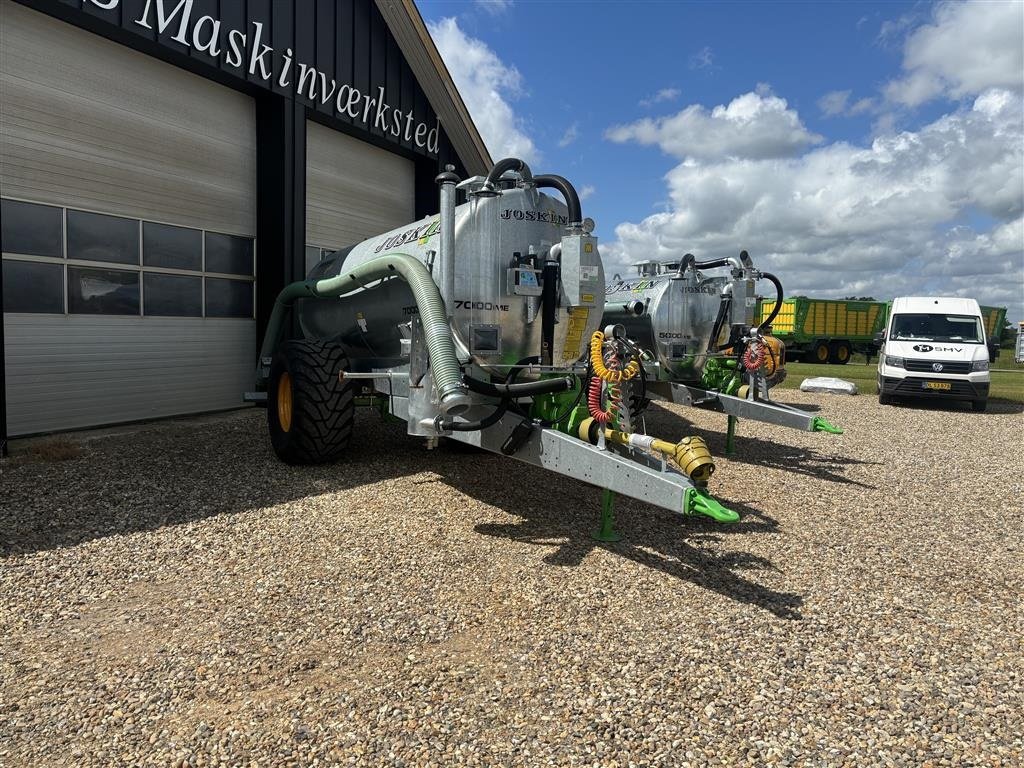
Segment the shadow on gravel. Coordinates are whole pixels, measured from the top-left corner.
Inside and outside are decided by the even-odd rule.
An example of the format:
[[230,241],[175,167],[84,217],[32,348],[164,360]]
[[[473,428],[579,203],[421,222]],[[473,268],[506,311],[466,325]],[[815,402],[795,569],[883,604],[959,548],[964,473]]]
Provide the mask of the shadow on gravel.
[[775,568],[770,561],[743,552],[713,552],[700,547],[739,534],[774,533],[777,521],[741,504],[728,504],[743,516],[741,522],[731,527],[679,516],[623,497],[617,504],[620,530],[626,541],[602,545],[589,537],[600,515],[600,490],[490,453],[445,449],[426,452],[421,441],[406,436],[404,424],[387,423],[370,413],[358,413],[353,444],[346,457],[334,465],[295,467],[283,464],[272,454],[261,411],[213,423],[163,422],[126,433],[81,440],[82,454],[65,461],[3,460],[3,492],[0,496],[0,558],[78,545],[88,541],[262,510],[292,501],[422,473],[436,473],[448,486],[524,520],[514,525],[477,525],[478,533],[550,545],[553,536],[561,542],[545,560],[553,565],[576,566],[597,546],[641,564],[744,603],[754,604],[784,618],[800,618],[801,597],[768,589],[739,575],[743,570]]
[[[868,461],[842,456],[824,455],[813,450],[773,441],[742,435],[742,420],[734,442],[735,452],[727,458],[731,461],[800,474],[830,482],[872,489],[877,487],[850,478],[843,474],[846,467],[857,465],[881,466],[881,462]],[[659,430],[667,434],[687,434],[695,432],[704,438],[713,456],[725,456],[726,433],[724,423],[722,432],[697,429],[682,417],[672,412],[660,409],[656,420],[652,418],[648,426],[650,432],[657,434]],[[822,433],[818,436],[825,444],[830,439],[830,435]],[[783,432],[790,431],[783,427],[776,427]]]
[[410,475],[431,469],[421,442],[406,437],[404,425],[383,422],[375,413],[357,412],[354,441],[346,457],[336,464],[304,467],[282,464],[271,451],[263,410],[253,411],[215,422],[183,420],[150,423],[123,433],[96,437],[66,435],[82,447],[79,457],[57,463],[17,454],[0,462],[3,477],[0,498],[0,558],[71,546],[96,539],[191,523],[215,516],[240,514],[300,499]]
[[499,498],[483,500],[523,518],[521,522],[506,524],[479,523],[474,528],[478,533],[546,547],[554,547],[554,551],[543,558],[548,565],[563,567],[578,567],[593,550],[601,549],[738,602],[753,605],[784,619],[799,620],[803,599],[800,595],[774,591],[740,575],[742,571],[777,570],[770,560],[745,552],[717,552],[702,548],[699,544],[719,541],[737,534],[772,533],[778,528],[775,520],[742,504],[730,502],[729,506],[741,514],[741,522],[734,525],[722,525],[696,518],[681,518],[659,510],[648,512],[643,504],[620,498],[619,507],[639,509],[640,515],[618,516],[617,530],[623,537],[622,541],[611,543],[596,541],[590,533],[599,523],[599,496],[594,492],[591,515],[581,515],[575,508],[552,516],[550,508],[501,505]]
[[[970,402],[964,401],[947,401],[939,399],[925,398],[895,398],[890,407],[898,407],[912,410],[956,412],[968,412],[972,410]],[[986,411],[977,415],[983,419],[984,413],[993,414],[1017,414],[1024,413],[1024,403],[1014,401],[1001,398],[989,398]]]

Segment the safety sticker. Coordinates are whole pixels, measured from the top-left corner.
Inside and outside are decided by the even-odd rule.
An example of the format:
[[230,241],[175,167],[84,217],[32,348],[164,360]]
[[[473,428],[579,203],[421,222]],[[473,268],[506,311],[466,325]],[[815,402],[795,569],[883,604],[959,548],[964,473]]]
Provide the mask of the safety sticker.
[[581,354],[581,348],[588,321],[590,309],[585,307],[574,307],[569,310],[569,318],[565,343],[563,349],[562,362],[571,362],[577,360]]

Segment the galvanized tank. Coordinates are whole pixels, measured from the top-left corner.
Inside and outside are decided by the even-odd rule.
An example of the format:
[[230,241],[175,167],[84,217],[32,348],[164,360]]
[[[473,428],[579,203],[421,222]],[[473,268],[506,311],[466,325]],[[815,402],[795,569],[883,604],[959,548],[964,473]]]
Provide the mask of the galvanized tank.
[[[445,297],[458,352],[486,370],[497,372],[526,358],[540,355],[542,325],[540,288],[532,285],[552,247],[561,243],[568,221],[566,205],[530,185],[490,192],[482,191],[474,179],[459,186],[469,192],[469,201],[455,208],[454,297]],[[411,294],[403,280],[393,279],[334,301],[301,301],[297,312],[306,337],[339,340],[353,360],[395,363],[402,358],[400,326],[418,314]],[[585,354],[590,336],[600,325],[604,303],[604,273],[595,238],[587,238],[579,253],[563,260],[553,344],[553,364],[570,365]],[[311,280],[331,277],[386,253],[406,253],[429,266],[443,292],[439,215],[434,215],[366,240],[315,266],[308,276]]]
[[730,281],[728,277],[705,277],[695,270],[689,270],[681,277],[675,271],[658,274],[642,274],[632,279],[614,281],[606,288],[605,322],[623,324],[629,337],[643,349],[653,354],[663,373],[661,377],[683,382],[699,382],[703,368],[722,328],[728,328],[728,318],[719,318]]

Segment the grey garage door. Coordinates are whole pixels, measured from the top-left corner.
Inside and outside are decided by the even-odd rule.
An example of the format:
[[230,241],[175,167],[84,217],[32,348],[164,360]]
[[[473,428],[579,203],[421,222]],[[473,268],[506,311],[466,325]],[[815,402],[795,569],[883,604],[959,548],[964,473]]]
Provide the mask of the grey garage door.
[[7,0],[0,0],[0,195],[2,199],[4,318],[9,433],[18,435],[234,407],[251,383],[255,347],[254,294],[255,208],[255,108],[251,98]]
[[310,121],[307,125],[307,207],[306,218],[307,270],[323,253],[356,243],[414,220],[414,163],[402,157]]

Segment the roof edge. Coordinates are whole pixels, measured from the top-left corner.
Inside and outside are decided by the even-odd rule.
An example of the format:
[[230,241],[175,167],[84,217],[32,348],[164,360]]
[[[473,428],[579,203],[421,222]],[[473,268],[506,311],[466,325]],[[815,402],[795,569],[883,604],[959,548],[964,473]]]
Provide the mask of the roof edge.
[[493,161],[451,76],[413,0],[374,0],[379,10],[440,121],[454,149],[470,174],[486,174],[492,167]]

